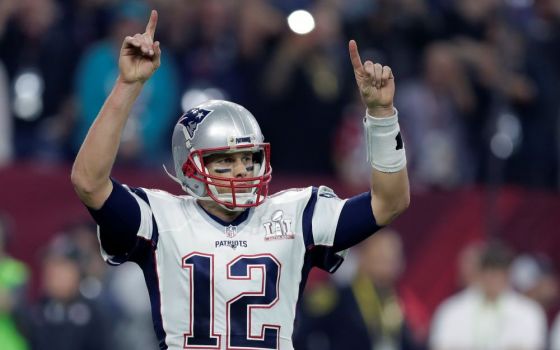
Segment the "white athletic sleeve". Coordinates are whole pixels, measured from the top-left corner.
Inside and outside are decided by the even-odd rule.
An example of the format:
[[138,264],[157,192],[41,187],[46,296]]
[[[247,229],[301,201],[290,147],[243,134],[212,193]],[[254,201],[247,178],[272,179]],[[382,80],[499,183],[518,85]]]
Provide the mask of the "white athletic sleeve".
[[313,237],[315,245],[332,246],[334,242],[335,234],[340,214],[346,200],[341,199],[335,194],[333,190],[325,186],[321,186],[317,189],[315,206],[312,219]]

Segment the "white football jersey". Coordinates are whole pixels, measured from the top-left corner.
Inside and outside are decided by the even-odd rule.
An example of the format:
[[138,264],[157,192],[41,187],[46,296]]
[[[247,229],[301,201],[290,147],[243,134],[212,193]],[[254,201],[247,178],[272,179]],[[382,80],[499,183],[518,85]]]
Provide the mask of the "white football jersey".
[[283,191],[270,197],[260,206],[248,210],[231,224],[226,224],[208,214],[190,196],[175,196],[159,190],[129,189],[141,207],[141,223],[137,234],[141,243],[127,257],[109,256],[102,248],[102,255],[109,264],[119,264],[128,260],[137,262],[143,270],[150,295],[154,325],[161,349],[293,349],[292,336],[297,304],[311,266],[318,266],[328,270],[335,270],[343,259],[328,249],[333,243],[339,216],[345,202],[326,187],[310,188]]

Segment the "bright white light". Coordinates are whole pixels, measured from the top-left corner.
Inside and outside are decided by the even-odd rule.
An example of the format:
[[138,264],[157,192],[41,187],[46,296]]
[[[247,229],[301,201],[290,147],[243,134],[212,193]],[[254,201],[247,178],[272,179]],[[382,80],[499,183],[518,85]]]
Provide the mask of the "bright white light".
[[519,119],[516,115],[508,113],[504,113],[499,116],[497,123],[497,131],[505,134],[509,136],[516,145],[520,139],[522,135],[522,127],[521,123]]
[[315,21],[312,15],[308,11],[302,10],[296,10],[289,15],[287,19],[289,27],[294,33],[302,35],[307,34],[312,31],[315,27]]
[[17,97],[28,98],[34,98],[41,94],[43,89],[43,83],[41,78],[38,74],[31,72],[27,72],[18,76],[15,81],[14,86],[15,93]]
[[14,112],[16,116],[23,120],[30,121],[36,120],[38,118],[43,106],[41,99],[33,97],[24,97],[16,96],[14,103]]
[[38,118],[43,108],[42,99],[42,95],[44,87],[42,77],[34,71],[26,71],[15,78],[14,85],[14,112],[16,116],[24,120],[31,121]]
[[225,92],[217,88],[206,88],[208,89],[204,89],[203,92],[212,99],[225,99]]
[[209,88],[203,89],[193,88],[186,91],[183,95],[181,101],[181,105],[183,112],[186,112],[192,108],[206,101],[213,99],[224,99],[227,97],[224,91],[217,88]]
[[506,159],[510,157],[513,153],[514,145],[510,136],[503,133],[498,132],[492,137],[490,145],[491,150],[494,155],[498,158],[502,159]]

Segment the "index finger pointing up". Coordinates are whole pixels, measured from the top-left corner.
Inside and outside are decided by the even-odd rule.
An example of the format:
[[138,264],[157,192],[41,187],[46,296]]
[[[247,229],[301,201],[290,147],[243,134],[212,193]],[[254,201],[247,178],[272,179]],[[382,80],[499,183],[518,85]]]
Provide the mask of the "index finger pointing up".
[[357,44],[355,40],[350,40],[349,45],[349,52],[352,65],[355,71],[363,68],[362,62],[358,51]]
[[158,14],[156,10],[152,10],[151,13],[149,21],[146,27],[146,34],[148,34],[153,41],[154,37],[158,19]]

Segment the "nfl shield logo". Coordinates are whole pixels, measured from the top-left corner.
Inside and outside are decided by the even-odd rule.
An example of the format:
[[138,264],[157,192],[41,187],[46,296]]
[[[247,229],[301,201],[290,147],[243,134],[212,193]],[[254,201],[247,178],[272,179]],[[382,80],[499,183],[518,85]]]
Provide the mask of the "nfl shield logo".
[[230,226],[225,227],[225,235],[229,238],[233,238],[237,233],[237,227],[232,225],[228,225]]

